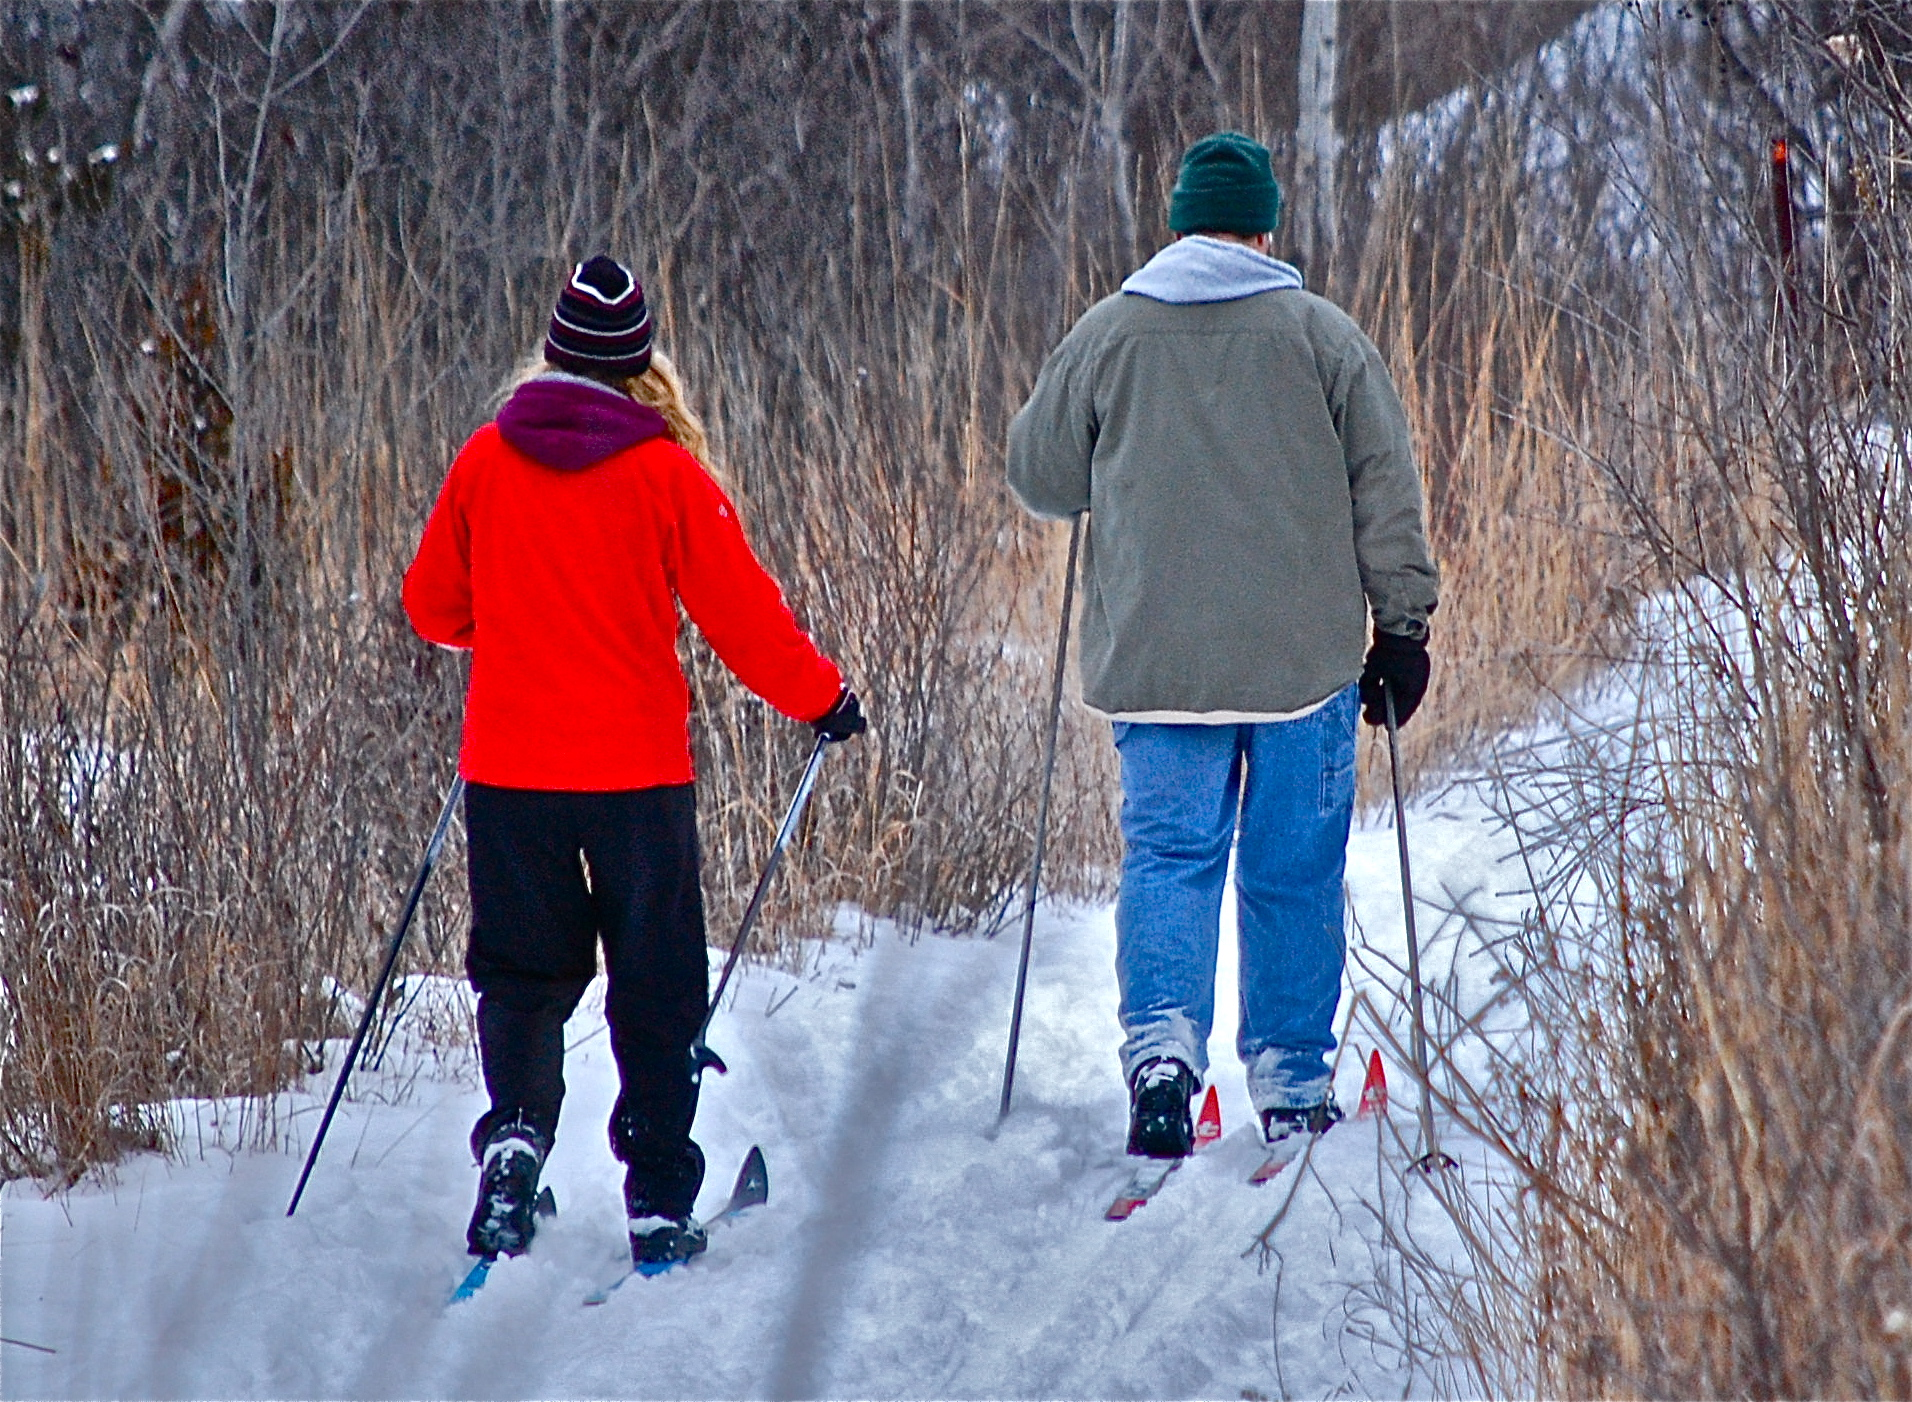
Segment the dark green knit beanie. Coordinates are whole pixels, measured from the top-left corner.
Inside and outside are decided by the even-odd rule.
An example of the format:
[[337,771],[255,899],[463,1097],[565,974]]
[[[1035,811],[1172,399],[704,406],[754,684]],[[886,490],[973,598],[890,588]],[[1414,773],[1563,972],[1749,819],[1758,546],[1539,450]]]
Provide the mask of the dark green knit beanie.
[[1273,174],[1269,150],[1248,136],[1235,132],[1222,132],[1197,140],[1184,155],[1170,202],[1169,228],[1177,233],[1213,231],[1252,236],[1273,231],[1279,223],[1283,194]]

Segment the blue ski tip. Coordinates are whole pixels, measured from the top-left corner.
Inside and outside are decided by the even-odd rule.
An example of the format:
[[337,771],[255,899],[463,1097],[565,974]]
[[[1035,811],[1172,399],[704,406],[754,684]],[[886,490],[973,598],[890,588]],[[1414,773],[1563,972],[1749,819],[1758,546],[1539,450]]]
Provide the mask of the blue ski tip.
[[480,1258],[472,1267],[448,1299],[447,1304],[454,1304],[470,1298],[478,1292],[485,1284],[490,1270],[497,1258],[486,1256]]

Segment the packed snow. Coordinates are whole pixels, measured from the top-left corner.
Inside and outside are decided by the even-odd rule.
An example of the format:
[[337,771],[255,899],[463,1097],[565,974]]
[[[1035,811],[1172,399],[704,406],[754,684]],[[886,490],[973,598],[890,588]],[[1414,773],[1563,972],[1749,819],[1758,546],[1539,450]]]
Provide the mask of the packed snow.
[[[296,1217],[284,1209],[336,1064],[279,1104],[283,1148],[245,1152],[238,1104],[182,1104],[185,1161],[143,1155],[62,1195],[14,1182],[0,1196],[0,1336],[0,1392],[7,1397],[1299,1397],[1425,1395],[1442,1384],[1401,1334],[1403,1279],[1375,1210],[1412,1214],[1420,1237],[1442,1250],[1444,1221],[1428,1185],[1403,1169],[1419,1142],[1414,1080],[1393,1049],[1407,1046],[1401,892],[1391,812],[1360,821],[1349,849],[1351,1031],[1338,1064],[1337,1093],[1351,1118],[1268,1186],[1245,1182],[1260,1159],[1234,1039],[1233,913],[1226,909],[1211,1083],[1219,1085],[1225,1133],[1125,1224],[1101,1216],[1126,1177],[1111,909],[1045,909],[1038,922],[1014,1108],[998,1133],[995,1118],[1017,953],[1015,930],[994,939],[898,936],[818,943],[798,972],[746,967],[711,1032],[731,1074],[707,1076],[696,1131],[711,1164],[700,1207],[714,1213],[753,1143],[768,1156],[770,1203],[714,1229],[709,1254],[658,1279],[634,1279],[598,1309],[582,1302],[626,1264],[619,1181],[603,1130],[616,1081],[595,988],[567,1030],[569,1100],[546,1175],[560,1206],[526,1257],[501,1262],[476,1298],[446,1305],[467,1264],[462,1241],[476,1181],[465,1138],[483,1103],[470,1050],[413,1038],[353,1084]],[[1444,997],[1467,1010],[1492,1006],[1495,974],[1477,930],[1458,916],[1518,918],[1525,881],[1510,838],[1477,787],[1457,786],[1408,810],[1425,973]],[[1354,1119],[1375,1016],[1388,1019],[1389,1119]],[[1483,1150],[1443,1122],[1441,1146],[1462,1162],[1450,1183],[1484,1184],[1495,1170]]]

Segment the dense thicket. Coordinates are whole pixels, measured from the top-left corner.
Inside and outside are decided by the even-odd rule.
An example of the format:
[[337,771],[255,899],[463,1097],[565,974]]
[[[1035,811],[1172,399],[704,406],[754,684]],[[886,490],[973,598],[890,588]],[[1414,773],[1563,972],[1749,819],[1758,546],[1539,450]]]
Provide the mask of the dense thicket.
[[[1904,1225],[1912,1218],[1912,966],[1906,936],[1912,913],[1912,723],[1904,700],[1912,680],[1912,390],[1912,16],[1898,3],[1651,8],[1613,23],[1606,119],[1571,156],[1603,177],[1596,222],[1608,253],[1563,285],[1562,309],[1590,325],[1579,416],[1549,416],[1609,485],[1618,530],[1640,555],[1650,596],[1622,634],[1616,690],[1578,710],[1568,739],[1505,743],[1499,800],[1522,840],[1534,905],[1517,925],[1482,932],[1500,975],[1489,1007],[1445,1006],[1441,1046],[1467,1049],[1437,1077],[1448,1105],[1506,1157],[1434,1189],[1465,1229],[1471,1269],[1407,1242],[1402,1259],[1445,1308],[1446,1344],[1475,1364],[1456,1389],[1584,1396],[1900,1396],[1911,1390],[1912,1288]],[[1491,1018],[1520,1029],[1483,1048],[1473,1032]],[[1442,1334],[1420,1315],[1422,1347]]]
[[[18,2],[0,30],[0,1175],[72,1176],[132,1145],[165,1143],[172,1097],[271,1094],[301,1072],[362,990],[451,769],[462,672],[404,627],[396,583],[449,457],[538,335],[562,269],[599,247],[637,264],[762,551],[870,701],[872,733],[833,758],[768,930],[780,949],[871,914],[916,927],[988,928],[1012,901],[1027,853],[1060,542],[1012,508],[999,483],[1003,427],[1061,328],[1161,241],[1163,195],[1187,139],[1229,124],[1268,139],[1293,185],[1301,7],[1291,3],[56,4]],[[1526,1027],[1487,1084],[1443,1079],[1444,1104],[1504,1151],[1516,1190],[1493,1221],[1446,1193],[1476,1252],[1471,1271],[1410,1248],[1412,1348],[1463,1361],[1467,1389],[1695,1395],[1907,1392],[1912,1299],[1901,1226],[1910,1214],[1907,687],[1912,625],[1906,463],[1912,37],[1894,0],[1606,6],[1539,53],[1588,7],[1344,0],[1338,208],[1307,276],[1351,308],[1388,356],[1415,425],[1446,596],[1435,621],[1436,689],[1410,736],[1418,763],[1453,755],[1614,657],[1647,676],[1646,728],[1508,766],[1508,813],[1534,840],[1535,912],[1491,943]],[[738,692],[690,638],[712,927],[720,934],[760,865],[807,736]],[[1102,890],[1113,858],[1106,734],[1071,706],[1049,875],[1065,894]],[[454,968],[463,911],[454,847],[410,961]],[[1437,997],[1444,1045],[1472,1026]]]

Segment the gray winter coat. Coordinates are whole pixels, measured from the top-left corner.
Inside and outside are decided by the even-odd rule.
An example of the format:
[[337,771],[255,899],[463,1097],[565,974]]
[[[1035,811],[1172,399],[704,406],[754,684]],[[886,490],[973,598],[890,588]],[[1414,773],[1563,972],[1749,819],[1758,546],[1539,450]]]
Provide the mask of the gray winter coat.
[[1170,246],[1115,294],[1087,312],[1052,354],[1009,432],[1008,478],[1026,508],[1052,518],[1090,510],[1079,642],[1085,701],[1111,715],[1233,713],[1253,716],[1301,711],[1357,679],[1365,655],[1367,611],[1383,631],[1421,637],[1437,601],[1437,573],[1425,544],[1420,483],[1403,410],[1376,348],[1343,311],[1301,288],[1293,269],[1241,246],[1198,237]]

